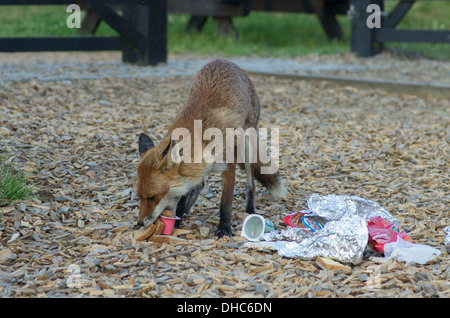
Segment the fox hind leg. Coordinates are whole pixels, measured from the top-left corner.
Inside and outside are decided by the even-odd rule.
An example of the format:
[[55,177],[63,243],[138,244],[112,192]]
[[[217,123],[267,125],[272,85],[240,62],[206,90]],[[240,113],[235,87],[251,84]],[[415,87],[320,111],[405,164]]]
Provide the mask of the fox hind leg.
[[227,163],[227,169],[222,173],[223,181],[223,186],[222,195],[221,199],[219,213],[220,211],[220,218],[218,227],[215,233],[215,235],[219,237],[228,236],[232,236],[231,223],[231,215],[232,205],[234,193],[235,177],[236,163]]
[[244,165],[246,176],[246,212],[250,214],[255,214],[255,194],[254,171],[254,165],[251,158],[255,154],[251,152],[256,150],[250,147],[254,147],[249,139],[249,136],[246,136],[245,141],[245,154]]

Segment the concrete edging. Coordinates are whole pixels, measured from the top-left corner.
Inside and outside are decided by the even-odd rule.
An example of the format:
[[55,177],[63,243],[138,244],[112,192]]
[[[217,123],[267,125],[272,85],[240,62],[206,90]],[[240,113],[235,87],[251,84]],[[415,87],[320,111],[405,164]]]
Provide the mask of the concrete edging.
[[440,98],[450,98],[450,86],[431,84],[424,84],[405,82],[383,81],[354,78],[350,78],[329,76],[315,76],[291,74],[285,74],[266,72],[261,72],[249,71],[248,73],[252,75],[263,76],[271,76],[289,79],[305,80],[312,81],[326,81],[335,83],[342,86],[350,86],[365,89],[380,89],[394,93],[407,94],[431,97]]

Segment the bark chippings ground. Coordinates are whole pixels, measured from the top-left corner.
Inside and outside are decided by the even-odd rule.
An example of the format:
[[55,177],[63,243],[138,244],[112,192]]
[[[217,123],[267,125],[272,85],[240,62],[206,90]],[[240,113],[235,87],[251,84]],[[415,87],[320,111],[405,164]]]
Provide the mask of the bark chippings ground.
[[441,255],[430,264],[408,266],[393,259],[382,263],[379,256],[367,249],[361,264],[351,266],[350,272],[323,270],[315,261],[284,258],[272,251],[243,248],[245,240],[240,233],[245,214],[245,178],[240,173],[236,189],[232,222],[234,237],[215,239],[214,232],[219,220],[218,211],[221,190],[221,176],[213,176],[182,226],[187,244],[155,246],[152,242],[136,241],[133,235],[139,204],[135,189],[138,158],[137,137],[143,131],[160,140],[172,119],[185,100],[191,76],[166,76],[82,78],[70,78],[49,80],[10,78],[1,82],[0,99],[0,154],[27,172],[29,184],[35,188],[38,197],[0,207],[0,297],[11,297],[295,297],[450,297],[450,259],[445,245],[443,228],[450,225],[449,201],[449,100],[387,93],[380,90],[360,90],[350,87],[341,87],[325,82],[313,82],[257,76],[253,80],[261,100],[261,127],[280,129],[280,166],[289,194],[287,199],[275,201],[259,186],[256,200],[258,213],[277,223],[287,214],[306,208],[305,201],[312,193],[354,195],[377,202],[396,217],[404,229],[416,242],[429,245],[441,250]]

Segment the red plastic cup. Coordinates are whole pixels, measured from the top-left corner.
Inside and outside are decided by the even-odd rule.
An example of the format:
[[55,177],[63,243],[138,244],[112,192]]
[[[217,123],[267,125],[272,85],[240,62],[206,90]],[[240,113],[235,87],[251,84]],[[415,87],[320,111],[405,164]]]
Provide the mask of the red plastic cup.
[[173,231],[176,220],[180,220],[182,218],[177,217],[171,218],[173,217],[168,217],[160,215],[162,222],[163,220],[164,225],[163,232],[162,230],[161,234],[166,235],[171,235]]

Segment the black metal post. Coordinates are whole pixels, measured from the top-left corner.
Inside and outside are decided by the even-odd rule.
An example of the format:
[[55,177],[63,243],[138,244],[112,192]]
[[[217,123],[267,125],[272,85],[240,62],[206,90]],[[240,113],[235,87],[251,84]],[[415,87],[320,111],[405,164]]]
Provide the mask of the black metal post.
[[138,5],[123,5],[123,18],[129,22],[138,32],[144,36],[145,41],[141,50],[130,43],[123,51],[122,61],[144,65],[156,65],[161,62],[167,62],[167,0],[148,0],[146,3]]
[[369,28],[367,21],[372,12],[368,10],[369,5],[374,4],[379,5],[381,12],[384,10],[384,0],[352,0],[352,5],[354,9],[354,13],[352,21],[352,37],[351,42],[352,50],[356,52],[359,57],[369,57],[380,53],[382,48],[382,43],[376,42],[375,39],[376,28]]

